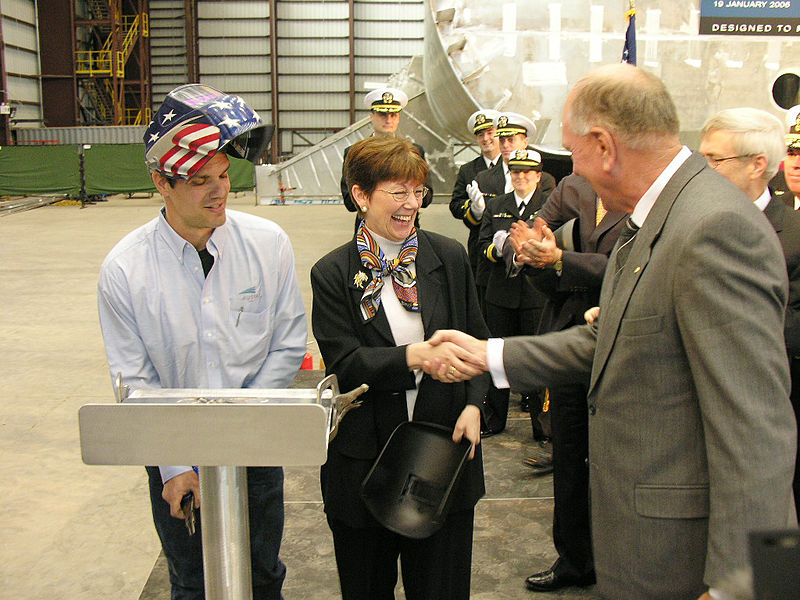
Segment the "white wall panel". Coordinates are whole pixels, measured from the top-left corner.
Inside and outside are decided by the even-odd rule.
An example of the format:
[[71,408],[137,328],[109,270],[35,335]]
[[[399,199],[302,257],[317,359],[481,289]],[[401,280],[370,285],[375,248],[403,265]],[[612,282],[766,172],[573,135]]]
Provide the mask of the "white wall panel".
[[331,38],[313,40],[297,39],[288,38],[279,40],[279,47],[280,55],[285,57],[292,56],[349,56],[349,43],[347,39],[329,39]]
[[280,107],[281,111],[304,111],[337,110],[349,111],[349,98],[347,94],[324,93],[281,93],[280,98]]
[[398,39],[393,41],[369,39],[371,40],[355,40],[355,55],[358,57],[406,57],[406,60],[413,56],[422,54],[423,50],[423,40],[419,39],[410,40]]
[[[250,60],[244,61],[240,57],[232,56],[213,56],[211,57],[200,57],[199,62],[199,66],[200,72],[206,76],[214,74],[247,74],[251,72],[254,65],[256,65],[255,56],[252,56]],[[262,73],[269,72],[269,56],[263,56],[260,69]]]
[[415,38],[422,39],[423,33],[423,28],[419,22],[411,21],[372,21],[368,22],[357,22],[355,30],[355,34],[357,38],[367,38],[374,39],[376,38],[388,41],[400,38]]
[[199,40],[199,53],[200,57],[223,56],[262,56],[269,55],[270,50],[268,37],[238,39],[234,38],[208,38]]
[[355,61],[355,69],[357,73],[365,75],[382,76],[378,80],[386,79],[390,75],[398,71],[408,63],[408,57],[384,58],[357,57]]
[[198,34],[200,38],[239,37],[265,37],[269,35],[269,21],[265,19],[226,19],[222,20],[214,20],[210,21],[202,20],[198,20]]
[[2,14],[35,26],[36,20],[36,14],[34,0],[2,0]]
[[347,37],[349,34],[349,27],[347,21],[287,21],[280,22],[279,35],[280,38],[289,37],[306,38]]
[[281,113],[281,129],[287,129],[307,130],[310,129],[341,129],[349,125],[349,114],[344,111],[329,111],[324,112],[289,112],[285,114]]
[[420,2],[412,3],[370,3],[356,2],[354,7],[355,19],[365,21],[375,20],[380,21],[390,20],[403,21],[424,21],[424,5]]
[[345,75],[315,75],[311,76],[297,75],[279,75],[278,82],[278,88],[281,93],[290,92],[304,92],[308,93],[331,92],[349,92],[349,77],[346,73]]
[[221,90],[232,93],[253,92],[261,92],[270,90],[270,81],[269,76],[257,74],[239,75],[202,75],[201,82]]
[[269,2],[264,0],[252,1],[246,1],[242,0],[222,2],[216,1],[217,2],[202,1],[198,2],[198,19],[217,19],[240,18],[265,19],[269,19]]
[[312,1],[289,2],[279,0],[277,6],[277,15],[279,20],[303,20],[336,19],[347,20],[349,12],[348,2]]
[[15,48],[5,47],[5,63],[7,73],[14,74],[35,75],[39,75],[39,66],[37,54]]
[[279,57],[278,62],[278,73],[305,74],[349,74],[349,59],[345,57],[321,57],[317,59],[311,60],[303,58],[295,58]]
[[8,90],[8,97],[12,104],[16,101],[34,102],[38,103],[40,100],[40,90],[38,80],[18,77],[8,76],[7,80]]
[[38,50],[35,26],[9,19],[3,19],[2,27],[3,31],[3,40],[5,44],[13,45],[30,50],[34,52]]

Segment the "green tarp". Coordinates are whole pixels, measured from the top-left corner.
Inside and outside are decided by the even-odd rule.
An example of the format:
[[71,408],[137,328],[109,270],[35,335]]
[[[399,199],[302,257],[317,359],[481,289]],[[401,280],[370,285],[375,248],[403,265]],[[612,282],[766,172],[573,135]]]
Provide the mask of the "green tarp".
[[118,145],[92,145],[84,150],[85,186],[87,195],[144,192],[156,192],[149,172],[144,162],[144,146],[140,144],[120,144]]
[[[81,191],[80,170],[80,145],[54,145],[50,146],[6,146],[0,148],[0,195],[68,194],[77,197]],[[92,145],[84,149],[85,191],[87,195],[120,194],[139,192],[156,192],[151,177],[144,163],[144,148],[142,144],[108,144],[104,145]],[[230,177],[232,191],[245,191],[255,189],[253,165],[246,160],[231,158]]]
[[80,191],[79,159],[80,145],[59,145],[57,146],[0,146],[0,195],[17,195],[62,194],[78,195]]

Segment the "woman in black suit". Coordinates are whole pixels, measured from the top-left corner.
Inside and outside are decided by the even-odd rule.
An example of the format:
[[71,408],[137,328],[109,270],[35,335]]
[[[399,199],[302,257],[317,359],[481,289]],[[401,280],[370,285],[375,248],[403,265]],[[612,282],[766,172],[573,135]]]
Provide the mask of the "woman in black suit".
[[[400,556],[405,594],[409,600],[467,600],[469,596],[474,505],[484,493],[480,435],[480,411],[488,385],[486,374],[465,382],[464,377],[475,372],[461,358],[461,349],[451,345],[433,347],[425,341],[438,329],[452,327],[485,338],[488,333],[479,309],[467,255],[462,245],[449,238],[416,229],[413,224],[428,190],[423,186],[429,169],[417,150],[406,140],[371,137],[353,145],[345,161],[346,180],[362,220],[353,239],[322,258],[311,270],[313,297],[312,325],[328,374],[337,374],[341,389],[352,389],[366,382],[369,386],[361,407],[348,413],[329,447],[327,461],[321,470],[321,486],[327,518],[333,537],[343,600],[393,600],[397,577],[397,561]],[[468,462],[453,493],[451,508],[443,527],[427,539],[412,539],[393,533],[373,519],[359,495],[361,483],[394,429],[401,423],[413,419],[452,427],[455,442],[465,437],[475,444],[473,458]],[[448,383],[439,382],[421,373],[424,362],[437,358],[450,365]]]

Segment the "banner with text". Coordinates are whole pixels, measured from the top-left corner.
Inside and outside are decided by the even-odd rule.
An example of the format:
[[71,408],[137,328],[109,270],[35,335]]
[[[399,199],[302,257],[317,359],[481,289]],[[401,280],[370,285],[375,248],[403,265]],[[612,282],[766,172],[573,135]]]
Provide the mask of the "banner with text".
[[727,35],[784,36],[800,36],[800,0],[701,0],[700,34]]

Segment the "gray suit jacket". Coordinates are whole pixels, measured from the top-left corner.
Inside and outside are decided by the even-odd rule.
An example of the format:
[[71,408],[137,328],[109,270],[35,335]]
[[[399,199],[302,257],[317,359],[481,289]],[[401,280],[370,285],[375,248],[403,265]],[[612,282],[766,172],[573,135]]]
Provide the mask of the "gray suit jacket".
[[789,373],[783,337],[783,317],[787,296],[787,274],[778,239],[765,217],[735,186],[709,168],[702,156],[694,153],[667,183],[638,234],[616,290],[612,295],[616,249],[611,255],[600,298],[600,317],[597,329],[585,325],[533,338],[507,339],[503,357],[511,387],[518,389],[568,382],[576,376],[591,375],[588,399],[590,419],[590,472],[595,562],[600,592],[613,599],[694,600],[706,587],[748,563],[747,534],[752,529],[779,528],[792,523],[791,485],[796,441],[795,425],[789,402]]

